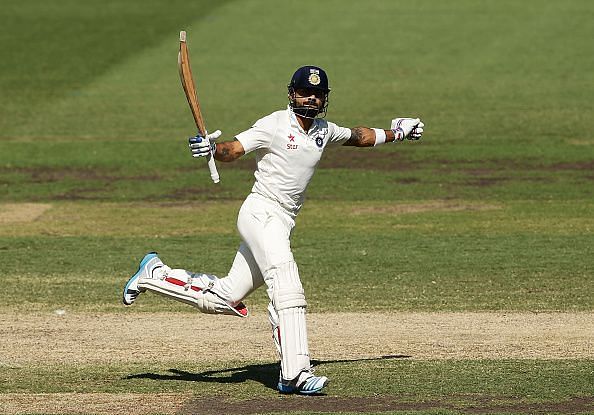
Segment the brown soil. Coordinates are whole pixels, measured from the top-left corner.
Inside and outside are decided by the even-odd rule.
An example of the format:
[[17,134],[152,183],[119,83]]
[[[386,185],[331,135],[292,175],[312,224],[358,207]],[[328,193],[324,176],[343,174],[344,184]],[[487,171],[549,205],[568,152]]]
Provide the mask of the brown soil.
[[[345,147],[339,147],[324,153],[319,167],[330,169],[346,169],[392,171],[412,171],[422,168],[432,167],[439,171],[447,172],[454,171],[464,172],[470,175],[483,174],[490,174],[512,170],[517,171],[546,171],[550,172],[563,171],[594,171],[594,160],[548,164],[542,164],[537,158],[520,161],[511,159],[484,160],[482,163],[490,167],[476,168],[477,160],[414,160],[407,154],[390,151],[378,151],[371,148],[356,149]],[[30,182],[37,183],[48,183],[60,181],[66,179],[87,181],[96,180],[109,183],[125,180],[150,181],[163,179],[160,174],[152,173],[147,175],[129,176],[123,176],[99,169],[68,167],[43,167],[0,168],[0,173],[8,172],[21,174],[29,177]],[[224,167],[230,170],[255,170],[255,164],[253,157],[248,156]],[[177,171],[185,172],[194,171],[196,167],[182,167]]]
[[[386,355],[408,356],[413,359],[446,359],[529,358],[540,359],[592,358],[594,354],[594,313],[336,313],[308,314],[308,320],[311,354],[316,360],[376,358]],[[184,355],[188,348],[216,350],[215,354],[193,354],[194,361],[227,360],[275,360],[276,356],[265,311],[257,310],[248,318],[181,313],[138,313],[104,314],[80,313],[22,315],[14,313],[0,313],[0,366],[15,366],[38,362],[40,349],[44,351],[44,363],[87,364],[136,361],[138,350],[150,348],[156,361],[169,362],[172,356]]]
[[[293,396],[274,398],[259,398],[235,402],[222,397],[218,399],[189,399],[178,413],[185,414],[202,414],[207,415],[230,414],[245,415],[259,413],[282,413],[311,411],[316,413],[325,412],[352,412],[356,413],[397,411],[446,410],[461,414],[517,413],[542,414],[556,413],[563,414],[576,414],[581,412],[594,410],[594,398],[574,398],[566,402],[554,403],[527,403],[505,404],[493,402],[500,397],[481,397],[476,399],[476,404],[463,408],[458,405],[442,400],[426,400],[422,402],[408,402],[400,397],[384,396],[362,397],[336,397],[326,396],[310,397]],[[472,401],[472,397],[465,397],[465,402]]]
[[[193,398],[186,394],[70,393],[42,394],[27,394],[12,393],[0,395],[0,414],[123,414],[140,415],[157,413],[161,414],[246,415],[259,413],[324,412],[374,413],[392,411],[412,411],[431,410],[454,411],[459,414],[479,414],[502,413],[525,414],[576,414],[594,411],[594,397],[576,397],[560,402],[530,403],[523,402],[509,403],[501,403],[503,397],[495,396],[466,396],[462,397],[467,404],[463,407],[445,399],[425,400],[421,402],[409,402],[406,397],[386,396],[352,397],[318,396],[281,396],[269,398],[256,398],[244,400],[232,400],[224,396],[203,398]],[[505,401],[515,401],[512,397]],[[454,401],[459,397],[452,397]]]
[[[330,361],[398,358],[415,359],[566,359],[594,358],[594,313],[336,313],[308,315],[311,353],[318,365]],[[74,313],[20,314],[9,312],[0,313],[0,369],[38,364],[42,352],[43,364],[90,364],[135,362],[139,351],[150,349],[155,362],[167,362],[178,356],[191,357],[194,362],[252,360],[276,360],[265,310],[254,310],[253,315],[246,319],[226,316],[221,317],[187,313],[132,313],[112,314]],[[574,398],[564,402],[533,403],[497,396],[444,397],[420,402],[415,397],[397,396],[350,397],[320,396],[312,397],[286,396],[262,397],[239,401],[226,398],[198,397],[187,394],[66,393],[48,394],[10,393],[0,395],[0,414],[119,414],[245,414],[301,411],[362,412],[445,410],[466,414],[511,413],[543,414],[548,413],[575,414],[594,410],[594,398]],[[170,379],[193,379],[200,375],[174,371]],[[188,349],[210,352],[187,354]],[[464,408],[455,402],[465,401]]]
[[31,183],[51,183],[65,180],[88,181],[101,181],[110,183],[123,180],[140,181],[151,181],[160,180],[161,176],[157,174],[130,176],[123,176],[114,172],[94,168],[64,167],[38,166],[40,167],[0,168],[0,173],[7,171],[14,173],[18,173],[28,176]]
[[[594,171],[594,160],[548,164],[544,164],[537,158],[524,159],[520,160],[510,159],[464,160],[434,159],[416,160],[411,157],[412,152],[403,153],[392,151],[381,151],[371,148],[361,148],[357,149],[345,147],[339,147],[325,152],[320,163],[320,167],[329,169],[336,168],[390,171],[414,171],[420,168],[432,168],[444,172],[457,171],[466,173],[470,175],[477,174],[492,174],[497,172],[516,171],[552,172],[563,171]],[[483,167],[477,168],[478,163],[483,163]]]

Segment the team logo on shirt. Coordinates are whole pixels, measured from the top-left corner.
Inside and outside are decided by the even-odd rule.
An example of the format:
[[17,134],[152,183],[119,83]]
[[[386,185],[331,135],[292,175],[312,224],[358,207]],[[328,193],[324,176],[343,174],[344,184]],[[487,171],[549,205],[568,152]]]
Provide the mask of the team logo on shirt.
[[325,136],[329,133],[327,128],[320,128],[315,134],[314,138],[316,144],[319,149],[322,149],[324,144],[324,140]]

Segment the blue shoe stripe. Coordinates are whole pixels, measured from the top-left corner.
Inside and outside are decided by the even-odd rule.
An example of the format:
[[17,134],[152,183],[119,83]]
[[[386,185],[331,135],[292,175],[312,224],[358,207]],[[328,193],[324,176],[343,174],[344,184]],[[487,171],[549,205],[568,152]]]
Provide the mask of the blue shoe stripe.
[[312,378],[306,381],[300,388],[300,392],[303,393],[307,394],[312,393],[316,393],[323,389],[327,380],[322,377],[312,377]]
[[302,384],[301,386],[297,387],[290,385],[284,384],[281,382],[278,383],[277,388],[279,392],[289,394],[295,393],[306,394],[314,394],[319,392],[328,384],[328,379],[324,377],[313,376]]
[[139,278],[140,273],[141,273],[144,266],[152,259],[158,256],[156,252],[151,252],[147,254],[146,254],[139,264],[139,267],[137,271],[128,281],[125,286],[123,291],[124,295],[124,298],[127,293],[129,294],[129,291],[137,291],[135,290],[130,290],[129,287],[135,280]]
[[145,255],[145,256],[141,261],[139,267],[139,272],[147,262],[156,257],[157,257],[157,253],[155,252],[149,252],[149,253]]

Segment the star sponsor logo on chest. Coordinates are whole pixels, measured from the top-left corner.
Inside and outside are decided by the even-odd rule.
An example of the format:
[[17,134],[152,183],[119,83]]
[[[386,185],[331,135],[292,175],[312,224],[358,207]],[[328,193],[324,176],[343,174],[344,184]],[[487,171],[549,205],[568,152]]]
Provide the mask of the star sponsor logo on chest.
[[295,143],[295,137],[293,134],[289,134],[287,138],[289,139],[289,143],[287,143],[287,147],[285,147],[289,150],[294,150],[298,149],[298,145],[296,144]]

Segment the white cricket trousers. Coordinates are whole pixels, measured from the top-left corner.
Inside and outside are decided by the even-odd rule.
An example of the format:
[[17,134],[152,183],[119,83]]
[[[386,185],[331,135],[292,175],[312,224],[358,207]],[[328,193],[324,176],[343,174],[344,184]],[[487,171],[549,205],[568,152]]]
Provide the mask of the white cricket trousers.
[[237,304],[257,288],[266,283],[267,291],[271,301],[268,307],[269,317],[273,331],[273,336],[281,361],[281,378],[287,381],[295,380],[301,373],[310,371],[310,364],[305,317],[305,298],[290,245],[290,237],[295,224],[294,219],[277,203],[260,195],[253,193],[246,198],[239,212],[237,225],[242,241],[227,277],[219,279],[215,282],[214,290],[233,305]]

